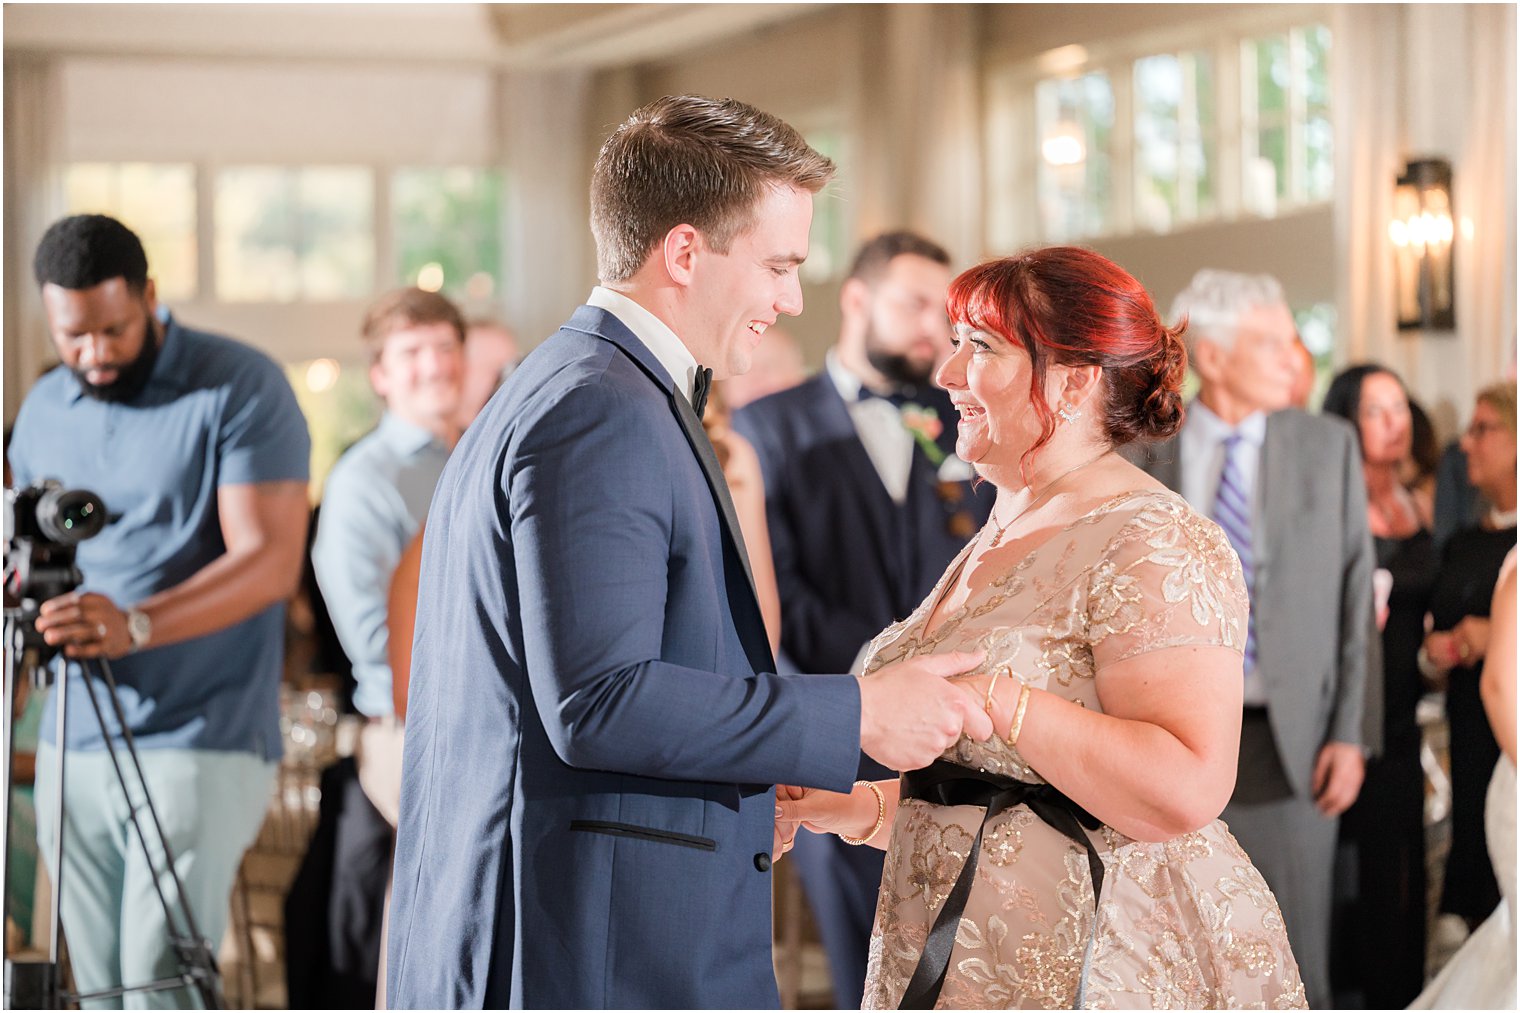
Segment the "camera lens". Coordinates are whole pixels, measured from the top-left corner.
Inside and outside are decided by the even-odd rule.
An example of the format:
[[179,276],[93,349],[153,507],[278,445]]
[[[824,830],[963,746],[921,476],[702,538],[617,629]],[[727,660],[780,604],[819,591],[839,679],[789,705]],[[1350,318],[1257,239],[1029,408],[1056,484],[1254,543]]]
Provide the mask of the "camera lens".
[[46,537],[60,544],[69,545],[76,544],[94,536],[105,526],[106,514],[103,500],[88,490],[52,490],[39,499],[36,509],[37,526]]

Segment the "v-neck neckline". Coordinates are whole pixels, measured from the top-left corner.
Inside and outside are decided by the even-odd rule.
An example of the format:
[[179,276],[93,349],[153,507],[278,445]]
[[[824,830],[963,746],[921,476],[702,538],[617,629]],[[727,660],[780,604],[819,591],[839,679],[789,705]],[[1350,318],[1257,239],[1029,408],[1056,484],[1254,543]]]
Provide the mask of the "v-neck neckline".
[[972,589],[961,604],[941,617],[939,623],[931,631],[929,624],[968,564],[976,541],[968,542],[926,601],[930,603],[926,612],[923,605],[906,623],[905,632],[918,631],[912,638],[922,646],[943,642],[950,627],[959,625],[967,611],[984,591],[1004,586],[1014,575],[1030,568],[1043,549],[1079,525],[1099,514],[1109,512],[1128,500],[1144,496],[1162,495],[1164,490],[1136,489],[1115,495],[1077,516],[1029,550],[1005,573],[980,590]]

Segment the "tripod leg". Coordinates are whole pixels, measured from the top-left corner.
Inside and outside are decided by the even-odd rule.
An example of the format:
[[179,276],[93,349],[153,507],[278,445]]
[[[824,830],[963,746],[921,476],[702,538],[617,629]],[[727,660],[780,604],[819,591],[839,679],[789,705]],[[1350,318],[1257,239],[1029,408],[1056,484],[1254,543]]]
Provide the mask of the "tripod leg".
[[[71,751],[67,758],[68,780],[64,811],[67,833],[62,850],[64,891],[53,898],[68,945],[68,960],[75,989],[89,993],[122,985],[122,968],[120,956],[125,841],[122,828],[125,802],[103,755]],[[59,835],[56,799],[60,792],[56,776],[57,746],[41,744],[38,756],[38,837],[51,866]],[[120,1002],[104,1004],[85,1002],[85,1008],[103,1008]]]
[[[142,761],[152,796],[174,844],[178,886],[167,883],[165,858],[154,845],[151,863],[135,849],[129,854],[125,905],[141,912],[143,920],[163,918],[152,878],[156,871],[161,889],[181,891],[175,907],[191,907],[209,946],[215,947],[224,935],[241,857],[257,832],[268,796],[270,775],[265,764],[248,754],[219,754],[156,750],[142,753]],[[144,965],[135,973],[139,977],[150,976],[151,959],[162,934],[139,936],[137,952],[132,938],[123,940],[123,964],[131,977],[135,962]]]

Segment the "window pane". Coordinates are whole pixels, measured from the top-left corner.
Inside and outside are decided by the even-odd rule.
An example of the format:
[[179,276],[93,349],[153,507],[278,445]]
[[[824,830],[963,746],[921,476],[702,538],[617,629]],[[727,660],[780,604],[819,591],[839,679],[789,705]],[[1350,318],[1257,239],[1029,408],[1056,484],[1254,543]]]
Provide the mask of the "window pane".
[[65,201],[70,213],[106,213],[115,206],[116,174],[114,165],[99,163],[75,163],[66,168],[64,178]]
[[1217,119],[1216,109],[1217,105],[1215,96],[1216,84],[1213,55],[1205,52],[1194,53],[1193,65],[1194,73],[1194,93],[1196,97],[1197,121],[1201,132],[1211,135],[1216,129]]
[[1283,34],[1256,40],[1255,48],[1257,98],[1258,112],[1263,120],[1274,119],[1286,114],[1288,107],[1288,90],[1291,74],[1288,40]]
[[480,168],[456,167],[397,170],[391,180],[391,200],[397,258],[396,275],[400,284],[438,283],[447,294],[486,301],[498,290],[502,276],[500,229],[502,186],[499,172]]
[[218,297],[230,301],[292,302],[299,296],[299,272],[295,238],[297,231],[293,172],[284,168],[231,168],[218,174],[215,198],[216,232],[216,286]]
[[1252,170],[1255,175],[1251,181],[1254,209],[1262,213],[1275,213],[1277,201],[1288,196],[1288,130],[1282,126],[1264,128],[1257,134],[1257,154]]
[[1332,197],[1333,177],[1333,133],[1330,120],[1324,116],[1308,120],[1304,132],[1306,156],[1306,190],[1305,197],[1309,200],[1328,200]]
[[218,176],[215,201],[217,228],[217,292],[223,300],[288,302],[300,299],[326,300],[364,297],[373,286],[372,175],[364,168],[282,168],[250,167],[225,170]]
[[1203,218],[1213,217],[1216,211],[1216,189],[1214,175],[1214,166],[1217,156],[1216,139],[1217,135],[1214,64],[1212,55],[1204,52],[1193,54],[1193,88],[1195,117],[1192,123],[1184,123],[1184,138],[1191,137],[1184,145],[1182,154],[1184,167],[1194,181],[1194,217]]
[[308,300],[333,300],[365,296],[372,288],[374,275],[373,208],[373,177],[367,170],[347,168],[305,168],[297,176],[298,233],[296,239],[300,262],[302,297]]
[[1168,231],[1179,213],[1180,127],[1179,117],[1182,100],[1183,78],[1181,63],[1175,55],[1167,54],[1142,59],[1135,62],[1135,145],[1134,160],[1137,174],[1136,211],[1137,224],[1160,231]]
[[1040,81],[1036,96],[1042,152],[1039,173],[1039,195],[1044,236],[1051,241],[1104,233],[1108,229],[1113,190],[1111,144],[1114,121],[1114,106],[1111,86],[1105,74],[1093,73],[1080,78]]
[[[826,282],[839,278],[847,268],[848,251],[845,224],[845,205],[837,183],[833,183],[815,198],[808,257],[799,271],[803,279],[812,283]],[[839,165],[844,144],[842,134],[836,130],[818,130],[805,135],[807,144]]]
[[1323,109],[1330,104],[1330,78],[1329,63],[1330,33],[1328,27],[1321,25],[1313,25],[1303,30],[1304,46],[1306,61],[1306,78],[1304,83],[1306,103],[1311,109]]
[[64,189],[68,213],[99,213],[111,215],[133,230],[142,241],[159,297],[169,302],[195,297],[197,286],[196,194],[194,166],[182,164],[122,163],[76,163],[65,168]]

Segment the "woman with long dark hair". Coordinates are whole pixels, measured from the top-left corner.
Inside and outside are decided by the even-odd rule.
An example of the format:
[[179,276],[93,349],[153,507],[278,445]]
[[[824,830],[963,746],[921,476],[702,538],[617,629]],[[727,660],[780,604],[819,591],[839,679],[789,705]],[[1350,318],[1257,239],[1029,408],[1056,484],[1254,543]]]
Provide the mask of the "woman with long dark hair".
[[1413,495],[1401,480],[1413,443],[1413,417],[1407,393],[1399,376],[1377,364],[1349,366],[1333,379],[1323,403],[1323,412],[1349,420],[1357,430],[1368,493],[1368,519],[1379,568],[1386,573],[1390,589],[1380,614],[1383,655],[1383,750],[1369,762],[1358,801],[1341,816],[1340,838],[1342,880],[1332,933],[1332,980],[1337,1005],[1347,1008],[1403,1009],[1423,987],[1426,944],[1426,891],[1423,772],[1420,761],[1421,733],[1415,712],[1423,689],[1417,658],[1438,563],[1434,542]]

